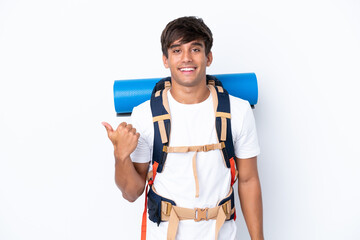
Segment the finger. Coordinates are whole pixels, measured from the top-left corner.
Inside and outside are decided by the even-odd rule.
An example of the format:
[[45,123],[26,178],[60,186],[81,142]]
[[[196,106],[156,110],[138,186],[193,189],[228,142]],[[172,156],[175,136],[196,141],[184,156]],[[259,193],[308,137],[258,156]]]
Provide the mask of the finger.
[[136,134],[136,128],[133,128],[129,131],[132,132],[134,134]]
[[117,128],[117,130],[119,130],[123,128],[126,128],[127,124],[126,122],[123,122],[119,124]]
[[106,122],[102,122],[102,124],[105,128],[108,133],[113,131],[113,130],[112,126],[108,123]]
[[132,124],[128,124],[126,127],[130,132],[132,130],[130,129],[134,129],[133,128]]

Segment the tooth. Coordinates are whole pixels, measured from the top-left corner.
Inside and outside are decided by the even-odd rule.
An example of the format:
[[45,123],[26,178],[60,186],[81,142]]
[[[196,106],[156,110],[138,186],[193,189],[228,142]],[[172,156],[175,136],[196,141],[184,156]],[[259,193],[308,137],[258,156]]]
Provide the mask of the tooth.
[[194,68],[182,68],[181,71],[190,71],[194,70]]

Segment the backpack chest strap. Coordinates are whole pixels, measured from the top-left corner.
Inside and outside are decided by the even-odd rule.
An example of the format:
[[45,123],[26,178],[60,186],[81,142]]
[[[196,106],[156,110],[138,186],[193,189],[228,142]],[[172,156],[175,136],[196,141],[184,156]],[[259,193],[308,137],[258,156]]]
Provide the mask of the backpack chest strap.
[[171,147],[165,146],[163,147],[163,151],[167,153],[177,153],[196,152],[207,152],[213,150],[219,149],[219,150],[224,148],[225,146],[225,145],[222,141],[222,143],[211,144],[198,146],[183,146]]
[[209,151],[218,149],[219,150],[223,149],[225,147],[225,143],[223,141],[222,143],[218,143],[205,145],[197,146],[179,146],[173,147],[163,146],[163,151],[167,153],[180,153],[195,152],[193,156],[192,161],[193,172],[195,183],[195,187],[196,191],[195,196],[197,199],[199,196],[199,185],[196,162],[197,156],[197,152],[207,152]]

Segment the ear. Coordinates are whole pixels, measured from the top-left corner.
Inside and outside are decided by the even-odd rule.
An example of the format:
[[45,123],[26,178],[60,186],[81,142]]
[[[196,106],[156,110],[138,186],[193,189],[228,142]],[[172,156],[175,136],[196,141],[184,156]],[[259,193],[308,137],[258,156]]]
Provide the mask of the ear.
[[164,63],[165,68],[169,68],[168,62],[168,58],[164,55],[162,56],[163,60],[163,65]]
[[213,56],[211,50],[207,56],[207,62],[206,66],[209,67],[211,64],[213,60]]

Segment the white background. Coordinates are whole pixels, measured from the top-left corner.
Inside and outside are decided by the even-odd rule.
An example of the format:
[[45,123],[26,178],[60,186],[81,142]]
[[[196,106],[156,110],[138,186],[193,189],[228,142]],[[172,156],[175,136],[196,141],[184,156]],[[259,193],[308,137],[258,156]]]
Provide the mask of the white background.
[[[270,240],[339,239],[360,239],[359,147],[360,121],[359,107],[360,53],[360,2],[356,0],[314,0],[290,1],[286,0],[202,1],[81,1],[0,0],[0,239],[74,240],[83,239],[139,239],[144,196],[134,203],[124,201],[114,182],[114,169],[113,150],[101,122],[108,121],[115,126],[125,119],[115,117],[112,91],[113,81],[117,79],[130,79],[169,76],[162,64],[159,37],[167,22],[183,15],[201,16],[213,32],[214,38],[214,62],[208,70],[210,74],[253,72],[257,73],[259,88],[259,101],[254,111],[262,152],[258,161],[263,193],[265,237]],[[238,239],[250,239],[238,205]]]

